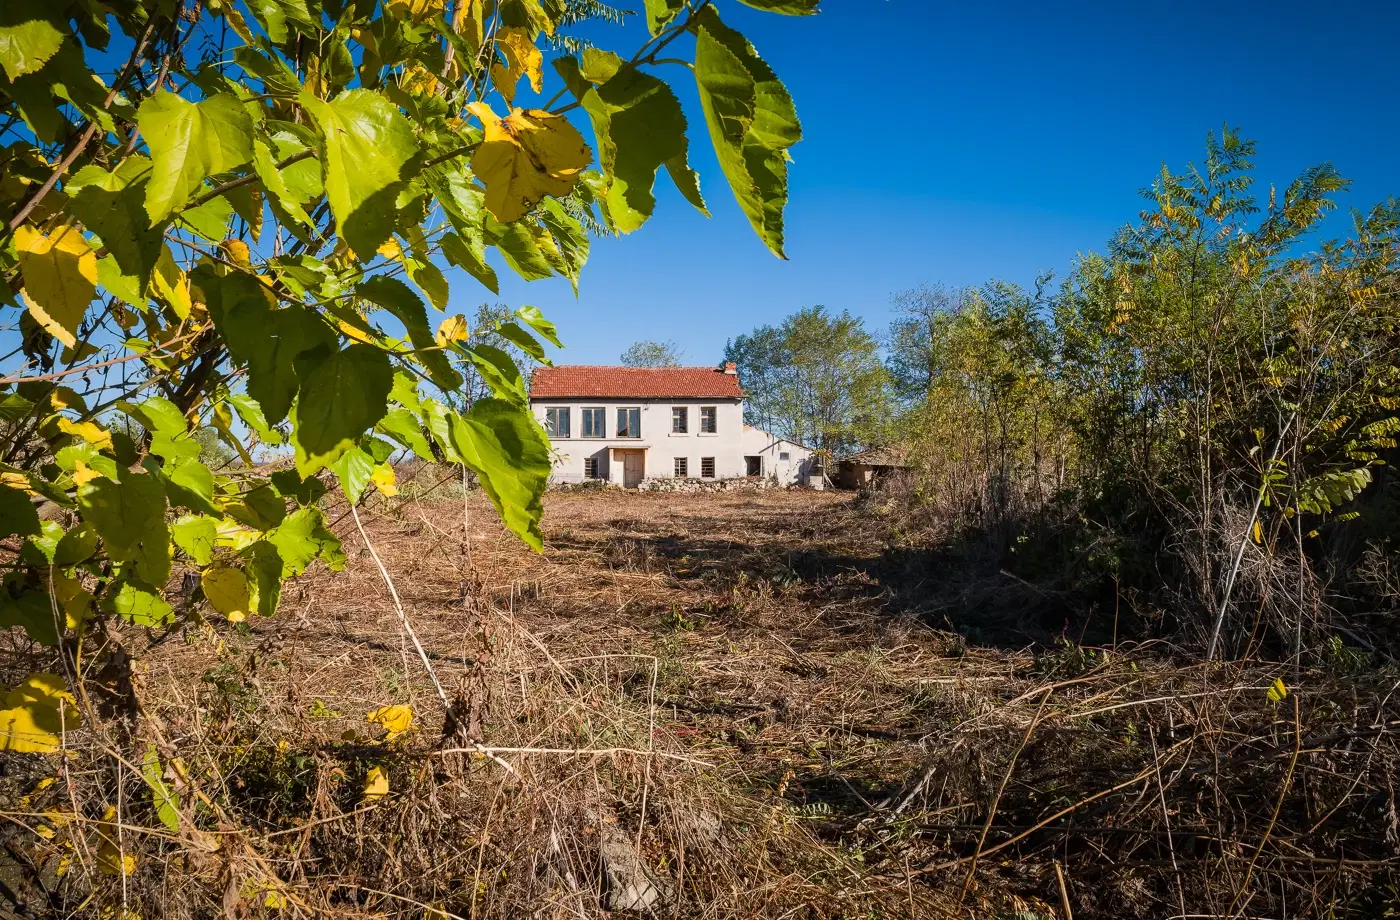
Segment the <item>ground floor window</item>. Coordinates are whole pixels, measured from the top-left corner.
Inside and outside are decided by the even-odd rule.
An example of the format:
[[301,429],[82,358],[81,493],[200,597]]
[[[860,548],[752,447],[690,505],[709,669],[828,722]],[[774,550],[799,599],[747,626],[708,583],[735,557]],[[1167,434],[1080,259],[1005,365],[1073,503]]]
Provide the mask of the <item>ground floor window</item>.
[[674,458],[674,476],[677,478],[684,478],[688,476],[688,458]]
[[584,459],[584,478],[593,479],[601,478],[599,472],[599,459],[596,457],[588,457]]
[[715,458],[711,457],[702,457],[700,463],[700,474],[702,478],[715,478]]
[[779,452],[779,461],[790,461],[790,456],[789,452]]

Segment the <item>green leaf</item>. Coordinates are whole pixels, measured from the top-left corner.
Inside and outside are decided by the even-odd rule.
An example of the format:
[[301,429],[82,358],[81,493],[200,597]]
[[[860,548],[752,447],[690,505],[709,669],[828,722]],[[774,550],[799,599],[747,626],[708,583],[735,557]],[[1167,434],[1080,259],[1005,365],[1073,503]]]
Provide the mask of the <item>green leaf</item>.
[[185,515],[178,519],[171,528],[172,534],[175,544],[200,566],[208,565],[212,561],[218,530],[216,521],[212,518],[196,515]]
[[328,200],[342,237],[362,261],[368,261],[391,234],[396,216],[395,203],[404,166],[418,150],[411,124],[387,98],[370,90],[356,89],[342,94],[329,103],[303,93],[300,102],[314,116],[324,135],[324,184]]
[[326,527],[323,513],[318,508],[303,508],[292,513],[267,539],[277,548],[283,564],[281,575],[285,578],[302,574],[310,563],[317,558],[323,559],[332,570],[338,571],[344,568],[346,558],[341,546],[341,541]]
[[215,94],[193,104],[162,88],[142,103],[137,114],[137,123],[152,154],[152,177],[147,189],[146,209],[152,226],[184,206],[209,176],[229,171],[244,165],[252,158],[252,123],[240,100],[229,94]]
[[[602,196],[608,214],[619,231],[626,234],[635,230],[653,213],[655,202],[653,190],[657,169],[673,161],[689,173],[686,121],[677,97],[663,81],[628,65],[600,87],[588,91],[580,101],[590,117],[598,140],[599,158],[606,180]],[[705,212],[702,200],[696,207]]]
[[451,162],[436,166],[426,172],[427,184],[442,207],[455,232],[441,237],[440,244],[443,254],[452,264],[468,272],[494,293],[498,293],[498,282],[495,271],[485,260],[486,230],[484,192],[474,181],[470,170],[465,163]]
[[343,448],[377,423],[386,414],[388,394],[392,385],[392,369],[387,355],[370,345],[354,344],[315,363],[303,373],[301,369],[304,359],[298,361],[298,370],[301,380],[292,440],[297,450],[297,470],[304,477],[322,467]]
[[154,396],[135,404],[123,400],[117,403],[116,407],[127,413],[149,432],[174,437],[184,434],[188,431],[188,421],[176,405],[164,397]]
[[0,536],[19,535],[41,534],[40,522],[35,508],[26,493],[6,485],[0,485]]
[[22,591],[18,597],[12,599],[8,590],[2,590],[0,594],[0,628],[21,627],[31,640],[47,646],[57,645],[60,637],[53,608],[54,602],[47,590],[34,590]]
[[174,620],[173,608],[156,589],[124,579],[119,582],[115,593],[110,593],[103,599],[103,607],[135,626],[157,627],[166,625]]
[[589,241],[587,233],[579,220],[567,212],[559,202],[551,198],[544,201],[539,211],[541,223],[548,232],[540,239],[542,252],[554,270],[570,280],[576,297],[578,293],[578,283],[582,268],[588,257]]
[[[540,250],[537,240],[531,232],[528,220],[520,220],[507,225],[494,224],[495,241],[507,264],[523,278],[528,281],[551,277],[553,269]],[[538,225],[533,224],[537,232],[542,232]]]
[[166,487],[171,505],[184,507],[192,511],[214,515],[219,515],[219,509],[213,505],[214,485],[213,475],[207,466],[197,460],[187,460],[166,471],[167,480]]
[[516,310],[516,315],[523,321],[542,336],[549,342],[557,347],[564,347],[558,337],[555,324],[545,318],[543,314],[537,307],[526,305]]
[[380,275],[367,280],[356,289],[359,296],[389,311],[402,322],[413,346],[417,351],[414,356],[427,370],[435,385],[446,391],[455,391],[462,386],[462,378],[452,367],[447,355],[436,343],[433,330],[429,327],[425,306],[415,293],[398,279]]
[[332,465],[332,469],[336,474],[340,482],[342,491],[347,499],[353,504],[357,504],[370,481],[374,466],[374,459],[357,445],[345,450]]
[[671,23],[684,6],[684,0],[644,0],[647,25],[652,36],[657,36]]
[[526,407],[491,398],[476,401],[466,416],[450,415],[449,437],[455,449],[477,476],[508,528],[538,552],[543,545],[539,523],[542,512],[541,498],[551,470],[549,447],[543,431]]
[[269,425],[260,404],[248,394],[234,394],[229,396],[227,401],[231,404],[245,424],[254,431],[262,443],[273,446],[280,445],[283,441],[281,434]]
[[407,408],[394,408],[389,411],[376,427],[376,431],[384,433],[412,451],[425,462],[435,462],[435,456],[416,415]]
[[314,38],[318,36],[318,26],[309,9],[305,0],[249,0],[248,7],[274,44],[282,45],[289,39],[288,24],[296,26],[298,31],[307,36]]
[[269,617],[275,614],[280,598],[283,563],[279,553],[275,546],[267,540],[259,540],[242,551],[239,555],[244,561],[244,571],[249,583],[251,604],[258,614]]
[[58,15],[62,13],[68,4],[43,0],[6,0],[0,7],[0,63],[10,80],[38,70],[58,51],[66,32]]
[[278,491],[269,485],[260,485],[250,490],[237,501],[226,504],[225,513],[241,523],[260,531],[269,531],[280,525],[286,514],[285,501]]
[[692,24],[697,36],[695,73],[707,124],[719,161],[740,206],[763,241],[777,255],[783,259],[783,213],[787,199],[787,149],[801,139],[801,129],[789,92],[743,36],[722,23],[711,5],[699,9]]
[[63,567],[76,565],[92,557],[98,546],[98,536],[94,529],[86,523],[81,523],[61,536],[56,546],[51,560],[53,564]]
[[543,346],[532,336],[517,324],[512,322],[506,322],[497,326],[496,332],[521,349],[524,353],[538,361],[549,363]]
[[518,368],[509,354],[502,350],[486,343],[479,343],[468,348],[459,349],[470,359],[474,367],[496,396],[515,404],[523,405],[527,400],[524,381]]
[[135,278],[138,284],[137,297],[144,289],[163,249],[162,226],[152,227],[145,208],[151,163],[147,158],[133,155],[124,159],[113,172],[108,172],[95,165],[85,166],[69,180],[65,190],[69,192],[72,211],[88,228],[98,235],[124,275]]
[[110,254],[98,260],[98,280],[102,287],[125,303],[134,307],[142,307],[147,303],[144,295],[145,283],[139,276],[126,274],[121,269],[114,256]]
[[417,391],[417,383],[413,376],[402,370],[396,370],[394,376],[390,394],[391,399],[396,403],[416,413],[421,412],[422,406],[422,401]]
[[449,286],[445,277],[437,266],[425,259],[411,259],[404,260],[410,277],[438,311],[446,310],[449,300]]
[[738,0],[743,4],[756,9],[787,15],[800,16],[812,15],[817,13],[820,0]]
[[212,243],[218,243],[228,236],[229,224],[235,212],[231,203],[226,197],[216,197],[198,206],[182,211],[177,218],[177,226],[190,231]]
[[271,145],[263,138],[259,136],[255,138],[253,157],[254,168],[264,188],[288,215],[300,223],[309,227],[314,223],[302,207],[300,197],[292,191],[282,173],[278,168]]
[[269,478],[272,485],[282,497],[292,499],[302,506],[315,504],[326,492],[326,486],[322,481],[314,476],[303,480],[295,470],[284,470],[273,473]]
[[233,359],[248,366],[248,392],[260,405],[268,424],[275,424],[286,417],[298,387],[295,359],[299,355],[323,345],[332,346],[336,336],[315,314],[301,306],[291,305],[279,310],[272,309],[264,290],[256,279],[240,272],[213,281],[196,271],[196,280],[209,296],[208,303],[216,324],[224,335]]
[[169,538],[165,520],[166,496],[157,477],[125,470],[119,483],[103,476],[82,484],[77,493],[78,506],[84,517],[102,538],[112,559],[118,562],[133,561],[143,580],[151,584],[165,584],[170,572]]
[[152,791],[152,800],[157,816],[164,826],[173,833],[178,833],[180,824],[179,817],[179,798],[165,782],[159,756],[153,744],[149,743],[141,771],[143,778]]

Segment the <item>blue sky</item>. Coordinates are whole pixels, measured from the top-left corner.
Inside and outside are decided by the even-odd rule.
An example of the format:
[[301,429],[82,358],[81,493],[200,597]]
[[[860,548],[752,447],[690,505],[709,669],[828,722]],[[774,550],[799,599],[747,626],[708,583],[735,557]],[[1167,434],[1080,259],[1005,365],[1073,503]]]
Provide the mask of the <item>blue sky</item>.
[[[656,216],[627,238],[595,240],[577,300],[564,281],[504,281],[499,299],[460,272],[453,273],[453,309],[471,314],[480,301],[539,305],[558,325],[567,348],[555,356],[560,363],[611,363],[636,338],[675,339],[689,364],[719,361],[726,339],[815,303],[861,315],[873,329],[889,323],[891,294],[923,283],[976,284],[995,276],[1029,285],[1043,269],[1064,274],[1078,253],[1095,250],[1142,208],[1138,192],[1165,162],[1175,169],[1202,157],[1206,133],[1229,121],[1258,142],[1261,198],[1311,164],[1330,160],[1354,183],[1342,207],[1366,207],[1400,191],[1400,52],[1400,3],[1271,3],[937,3],[932,0],[825,0],[821,15],[799,19],[764,14],[718,0],[724,20],[743,31],[793,92],[806,136],[793,150],[786,262],[769,255],[738,210],[710,151],[690,73],[678,67],[664,68],[692,119],[691,158],[714,216],[707,220],[685,203],[662,175]],[[630,51],[645,33],[629,29],[611,47]]]

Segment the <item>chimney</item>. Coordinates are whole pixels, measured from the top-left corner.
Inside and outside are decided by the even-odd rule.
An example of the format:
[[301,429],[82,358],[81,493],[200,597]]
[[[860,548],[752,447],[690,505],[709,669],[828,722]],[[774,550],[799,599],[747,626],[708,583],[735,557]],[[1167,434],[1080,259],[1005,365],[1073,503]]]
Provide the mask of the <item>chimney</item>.
[[737,367],[735,362],[726,362],[723,367],[723,373],[730,375],[737,376]]

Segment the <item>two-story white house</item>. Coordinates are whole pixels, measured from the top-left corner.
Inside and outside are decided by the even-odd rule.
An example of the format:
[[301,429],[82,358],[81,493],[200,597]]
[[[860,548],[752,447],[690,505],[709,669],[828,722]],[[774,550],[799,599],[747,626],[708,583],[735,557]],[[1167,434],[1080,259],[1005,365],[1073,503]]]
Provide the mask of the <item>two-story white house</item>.
[[639,368],[606,366],[561,366],[537,368],[532,375],[530,397],[533,412],[549,436],[555,455],[553,481],[567,483],[599,480],[632,489],[648,478],[728,479],[749,476],[771,477],[784,486],[804,481],[811,464],[811,450],[743,424],[743,392],[733,363],[720,368],[702,367]]

